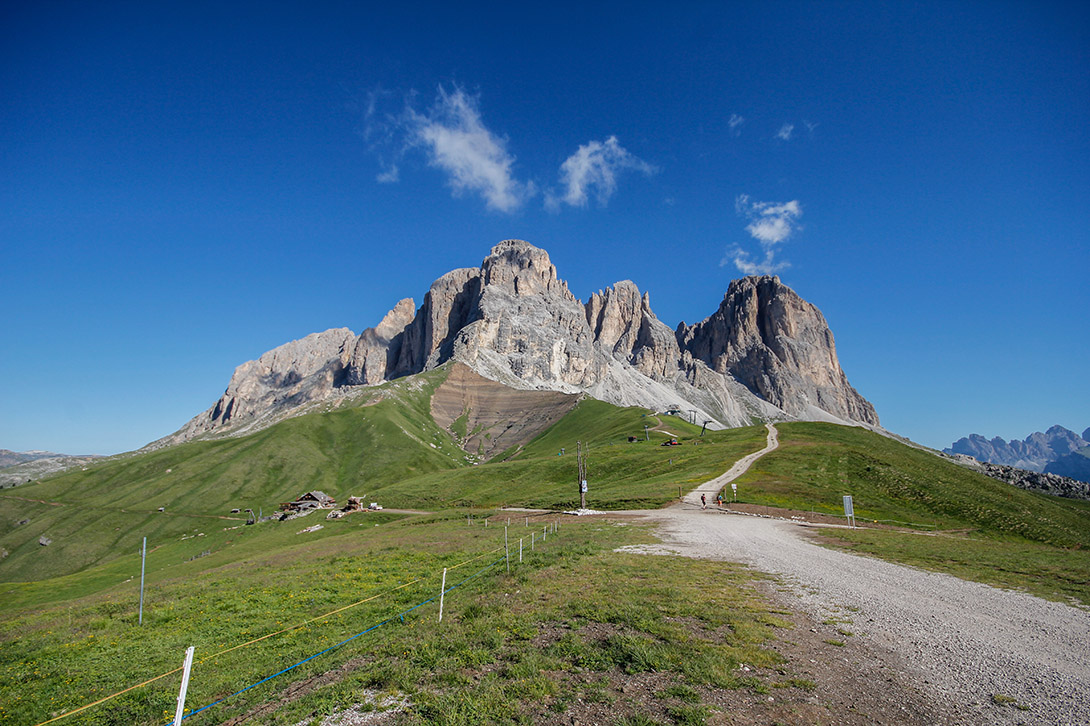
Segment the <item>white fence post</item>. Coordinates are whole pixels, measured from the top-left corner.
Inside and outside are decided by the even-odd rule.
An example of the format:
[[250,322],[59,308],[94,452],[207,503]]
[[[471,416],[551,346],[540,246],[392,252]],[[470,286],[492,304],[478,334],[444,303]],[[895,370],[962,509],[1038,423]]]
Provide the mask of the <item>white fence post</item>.
[[444,568],[442,576],[441,592],[440,599],[438,622],[442,622],[444,601],[445,593],[445,581],[447,572],[447,568]]
[[185,699],[189,682],[194,652],[194,647],[192,645],[187,649],[184,664],[181,686],[178,698],[174,722],[174,726],[180,726],[183,719]]
[[523,538],[520,538],[519,543],[520,547],[519,548],[519,563],[522,563],[523,559]]
[[142,616],[144,600],[145,565],[146,559],[146,537],[144,537],[142,544],[141,574],[140,587],[139,613],[138,624],[142,626]]
[[505,541],[504,545],[505,549],[505,554],[506,568],[508,573],[510,573],[510,562],[508,542],[508,529],[509,528],[505,527]]

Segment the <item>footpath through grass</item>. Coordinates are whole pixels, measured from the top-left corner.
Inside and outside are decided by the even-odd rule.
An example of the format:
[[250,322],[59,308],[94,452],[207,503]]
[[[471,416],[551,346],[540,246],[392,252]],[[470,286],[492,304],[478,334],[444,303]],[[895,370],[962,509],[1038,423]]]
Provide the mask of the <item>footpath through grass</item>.
[[909,533],[888,529],[823,530],[824,539],[884,558],[995,585],[1026,590],[1048,598],[1079,601],[1090,606],[1090,502],[1060,498],[1022,490],[888,438],[858,428],[816,423],[779,424],[780,448],[759,460],[738,482],[739,501],[806,512],[842,514],[842,495],[851,494],[858,524],[888,523],[919,532]]
[[[509,533],[513,556],[511,575],[500,564],[446,594],[444,623],[436,624],[437,602],[395,617],[438,593],[442,568],[480,557],[447,574],[448,588],[502,556],[504,515],[495,515],[489,527],[458,512],[403,519],[378,526],[364,515],[366,527],[349,517],[320,532],[295,535],[289,544],[267,524],[254,527],[252,556],[227,564],[200,557],[183,568],[155,569],[147,592],[143,626],[137,625],[137,589],[131,580],[92,594],[59,601],[45,596],[48,583],[15,608],[6,603],[0,620],[0,722],[31,726],[180,666],[186,646],[197,647],[188,703],[193,709],[212,703],[386,619],[395,619],[330,653],[186,720],[194,724],[220,724],[247,715],[246,723],[317,723],[320,716],[369,701],[378,692],[406,700],[408,723],[469,724],[536,723],[544,715],[563,714],[583,699],[605,704],[618,716],[680,722],[671,713],[706,716],[712,712],[690,697],[712,688],[763,691],[784,674],[769,670],[781,660],[767,645],[788,623],[750,587],[751,573],[729,564],[615,553],[615,546],[649,539],[642,528],[567,517],[560,530],[541,542],[543,522],[513,521]],[[139,726],[166,723],[171,717],[181,674],[174,674],[55,723]],[[652,673],[666,691],[650,701],[625,697],[619,684],[627,676]],[[231,648],[372,596],[374,600],[235,650]],[[518,538],[523,538],[523,563],[518,563]]]

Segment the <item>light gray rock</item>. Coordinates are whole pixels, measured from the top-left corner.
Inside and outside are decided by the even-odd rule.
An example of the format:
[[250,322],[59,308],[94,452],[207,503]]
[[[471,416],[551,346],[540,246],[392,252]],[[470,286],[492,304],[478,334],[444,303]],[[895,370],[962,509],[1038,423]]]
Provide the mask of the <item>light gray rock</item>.
[[837,418],[878,426],[879,419],[872,405],[850,386],[839,364],[832,333],[819,309],[802,299],[775,276],[752,276],[731,282],[719,308],[712,316],[693,326],[679,325],[677,335],[681,347],[716,372],[733,377],[756,395],[795,417],[813,418],[815,408]]
[[673,377],[678,372],[681,354],[675,335],[670,328],[657,319],[651,309],[648,292],[641,296],[636,284],[626,280],[592,295],[585,306],[587,320],[591,327],[596,343],[610,353],[615,359],[634,366],[638,371],[651,378],[662,379]]
[[182,430],[148,446],[152,447],[189,440],[211,432],[227,428],[235,429],[252,424],[303,404],[329,396],[336,387],[345,383],[348,363],[356,344],[356,334],[346,327],[309,335],[302,339],[284,344],[237,368],[223,396],[210,408],[190,421]]
[[415,304],[411,297],[402,300],[389,312],[377,326],[365,330],[356,342],[348,367],[347,380],[348,385],[360,385],[375,384],[384,381],[395,367],[398,359],[404,330],[413,321],[415,314]]
[[418,310],[407,297],[377,324],[356,338],[344,328],[285,345],[239,368],[220,401],[168,440],[184,440],[219,430],[272,420],[285,411],[332,394],[339,387],[366,386],[436,368],[453,359],[462,362],[482,376],[515,388],[584,393],[621,406],[640,405],[660,411],[677,408],[698,423],[708,422],[713,427],[747,425],[754,420],[806,419],[878,425],[874,408],[851,387],[839,366],[831,333],[819,311],[773,277],[749,278],[732,282],[718,311],[700,324],[669,329],[652,312],[649,297],[630,281],[621,281],[581,302],[573,295],[544,251],[522,240],[506,240],[496,245],[478,268],[455,269],[434,281]]

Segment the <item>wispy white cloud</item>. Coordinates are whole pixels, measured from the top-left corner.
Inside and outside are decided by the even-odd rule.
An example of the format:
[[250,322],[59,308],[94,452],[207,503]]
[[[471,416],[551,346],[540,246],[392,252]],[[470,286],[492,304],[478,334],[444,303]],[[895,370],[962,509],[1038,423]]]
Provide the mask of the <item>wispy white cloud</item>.
[[787,141],[791,139],[794,131],[795,126],[790,123],[784,123],[776,134],[776,137],[782,140]]
[[755,262],[750,253],[737,246],[735,246],[729,250],[720,263],[721,267],[732,264],[744,275],[770,275],[790,267],[790,263],[786,261],[775,262],[775,250],[766,250],[763,261]]
[[376,176],[376,181],[383,184],[396,183],[399,181],[399,169],[396,164],[392,164],[387,168],[386,168]]
[[820,124],[816,122],[811,122],[804,119],[803,123],[806,127],[808,132],[812,135],[814,131]]
[[616,189],[616,175],[625,170],[635,170],[648,175],[655,173],[656,168],[635,156],[621,146],[615,136],[610,136],[603,142],[593,140],[578,147],[577,151],[565,160],[560,168],[560,181],[564,188],[562,197],[549,193],[546,197],[546,207],[555,211],[564,203],[572,206],[583,207],[587,206],[589,193],[593,191],[600,205],[605,205]]
[[440,85],[435,103],[429,111],[421,115],[410,108],[406,112],[410,144],[421,146],[428,152],[429,163],[447,174],[449,183],[456,196],[466,192],[480,193],[489,208],[505,212],[513,211],[535,192],[532,183],[521,183],[514,178],[512,168],[516,159],[506,150],[507,140],[494,134],[483,123],[478,105],[478,99],[457,86],[449,93]]
[[745,118],[737,114],[732,113],[728,121],[728,127],[731,134],[738,137],[741,133],[741,127],[745,122]]
[[756,261],[751,253],[736,245],[727,251],[720,265],[734,264],[739,271],[746,275],[761,274],[770,274],[789,267],[790,263],[784,260],[776,261],[778,246],[802,228],[797,222],[803,213],[798,200],[786,202],[753,202],[748,195],[739,195],[735,201],[736,213],[750,221],[745,228],[760,247],[761,253]]

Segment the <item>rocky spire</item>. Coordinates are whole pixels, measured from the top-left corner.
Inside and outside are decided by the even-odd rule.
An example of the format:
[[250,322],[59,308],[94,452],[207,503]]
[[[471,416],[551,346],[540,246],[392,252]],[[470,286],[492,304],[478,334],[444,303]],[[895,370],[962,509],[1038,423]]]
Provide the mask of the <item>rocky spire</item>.
[[800,297],[775,276],[752,276],[731,282],[716,314],[693,326],[678,325],[677,336],[680,347],[716,372],[733,377],[758,396],[795,416],[814,417],[816,408],[843,420],[879,425],[874,407],[850,386],[837,358],[833,336],[820,310]]

